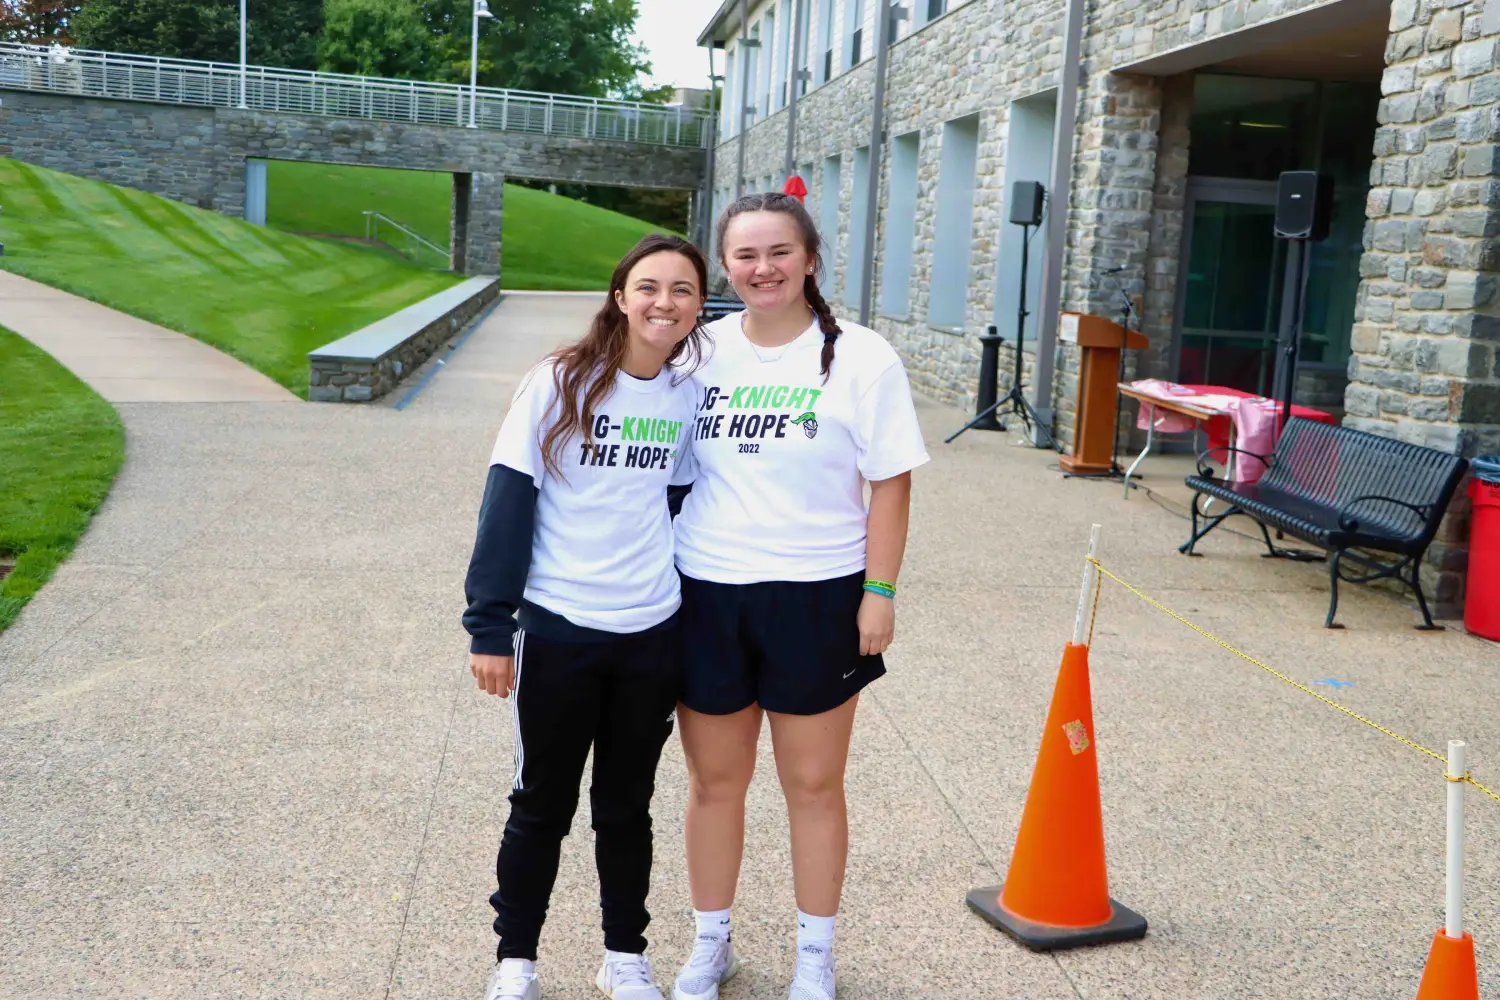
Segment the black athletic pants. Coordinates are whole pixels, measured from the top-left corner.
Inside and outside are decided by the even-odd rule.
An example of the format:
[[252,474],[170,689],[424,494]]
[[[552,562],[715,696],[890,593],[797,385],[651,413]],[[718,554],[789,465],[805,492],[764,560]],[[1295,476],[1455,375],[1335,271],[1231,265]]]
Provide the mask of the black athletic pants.
[[578,803],[580,783],[589,749],[595,750],[590,795],[606,949],[629,953],[644,953],[652,847],[652,822],[649,810],[661,750],[672,729],[681,676],[677,629],[672,628],[585,642],[554,641],[521,631],[516,636],[515,691],[511,696],[515,727],[516,765],[510,811],[497,858],[498,889],[491,898],[499,941],[498,958],[536,959],[539,938],[558,870],[561,842],[569,830]]

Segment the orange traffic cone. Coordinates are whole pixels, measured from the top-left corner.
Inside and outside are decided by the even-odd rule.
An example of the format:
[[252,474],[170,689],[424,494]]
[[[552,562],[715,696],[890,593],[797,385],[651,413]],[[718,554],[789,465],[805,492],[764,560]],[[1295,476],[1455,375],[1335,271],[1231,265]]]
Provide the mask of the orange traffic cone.
[[1088,665],[1088,646],[1069,642],[1064,654],[1008,874],[1002,886],[974,889],[967,896],[968,905],[995,926],[1036,951],[1142,938],[1148,929],[1146,919],[1109,898]]
[[1417,996],[1417,1000],[1478,1000],[1477,971],[1473,940],[1469,932],[1464,932],[1461,938],[1450,938],[1441,927],[1435,934]]

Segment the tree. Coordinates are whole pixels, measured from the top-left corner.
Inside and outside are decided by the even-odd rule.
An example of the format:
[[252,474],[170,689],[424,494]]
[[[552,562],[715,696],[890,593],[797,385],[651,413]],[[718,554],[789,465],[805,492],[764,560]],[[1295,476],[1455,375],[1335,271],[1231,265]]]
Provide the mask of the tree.
[[319,70],[372,76],[417,79],[426,78],[432,45],[421,12],[413,0],[326,0],[324,30],[318,49]]
[[[639,75],[650,71],[643,48],[630,41],[638,13],[635,0],[491,0],[492,18],[480,23],[479,83],[483,85],[587,96],[621,95],[635,85]],[[423,13],[434,41],[429,79],[468,83],[473,0],[424,0]]]
[[74,42],[70,32],[72,19],[78,12],[83,0],[0,0],[0,41],[34,44],[46,44],[54,42],[70,46]]
[[[89,48],[151,55],[230,62],[238,62],[239,0],[87,0],[73,22],[74,34],[79,44]],[[316,68],[317,40],[323,25],[323,0],[249,0],[247,30],[248,61],[275,67],[310,69]]]

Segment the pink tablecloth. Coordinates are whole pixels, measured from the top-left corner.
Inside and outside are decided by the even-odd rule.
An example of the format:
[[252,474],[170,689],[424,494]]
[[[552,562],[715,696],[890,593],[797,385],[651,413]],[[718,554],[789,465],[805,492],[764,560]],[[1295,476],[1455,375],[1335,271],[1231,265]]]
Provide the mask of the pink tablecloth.
[[[1218,412],[1219,416],[1203,421],[1210,449],[1223,448],[1230,445],[1245,452],[1268,455],[1274,450],[1280,427],[1279,402],[1228,387],[1205,385],[1184,385],[1147,378],[1130,384],[1136,391],[1168,401],[1178,401]],[[1142,401],[1138,415],[1138,427],[1143,430],[1154,426],[1157,432],[1180,433],[1191,431],[1199,421],[1194,417],[1153,407]],[[1263,463],[1246,456],[1237,456],[1241,460],[1232,462],[1230,476],[1234,481],[1251,482],[1258,480],[1264,471]],[[1292,415],[1331,424],[1337,423],[1332,414],[1293,403]]]

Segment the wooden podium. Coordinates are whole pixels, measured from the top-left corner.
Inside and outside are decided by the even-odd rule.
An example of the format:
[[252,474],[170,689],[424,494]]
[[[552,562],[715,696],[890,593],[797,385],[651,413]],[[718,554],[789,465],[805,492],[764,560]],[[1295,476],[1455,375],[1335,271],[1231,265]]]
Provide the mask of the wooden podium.
[[1077,475],[1109,474],[1113,467],[1121,357],[1124,349],[1143,349],[1150,343],[1142,333],[1127,330],[1118,323],[1097,315],[1063,312],[1060,318],[1058,338],[1063,342],[1076,343],[1081,349],[1080,373],[1072,454],[1060,457],[1059,466],[1065,473]]

